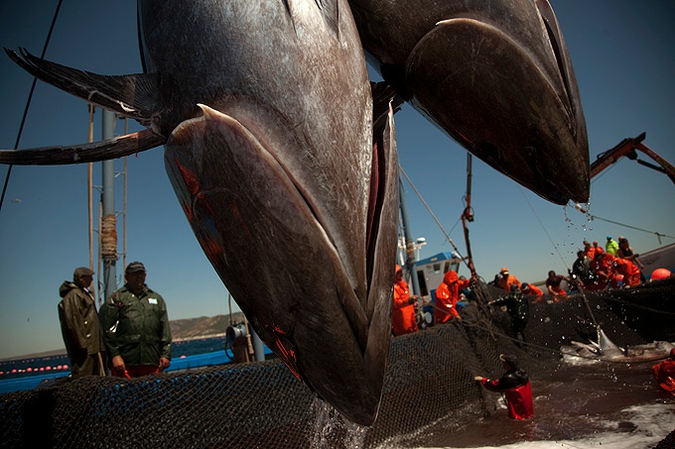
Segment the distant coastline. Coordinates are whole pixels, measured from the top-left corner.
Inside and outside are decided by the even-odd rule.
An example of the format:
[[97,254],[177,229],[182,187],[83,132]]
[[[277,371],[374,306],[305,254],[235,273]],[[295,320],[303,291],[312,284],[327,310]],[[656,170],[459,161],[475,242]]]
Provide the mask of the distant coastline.
[[[173,320],[170,321],[170,325],[174,342],[188,341],[193,340],[225,336],[227,328],[231,323],[239,323],[244,321],[243,313],[237,312],[230,315],[219,315],[211,317],[204,317]],[[45,357],[60,356],[66,354],[65,347],[41,352],[9,357],[0,359],[0,362]]]

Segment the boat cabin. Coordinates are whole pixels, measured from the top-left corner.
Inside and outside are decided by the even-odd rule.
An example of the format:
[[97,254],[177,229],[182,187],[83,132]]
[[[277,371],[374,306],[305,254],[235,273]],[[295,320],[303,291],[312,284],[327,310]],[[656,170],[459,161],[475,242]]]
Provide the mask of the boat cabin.
[[415,271],[419,285],[421,298],[426,302],[436,300],[431,295],[441,283],[445,274],[451,269],[459,274],[459,266],[462,261],[461,257],[457,253],[443,252],[419,261],[415,264]]

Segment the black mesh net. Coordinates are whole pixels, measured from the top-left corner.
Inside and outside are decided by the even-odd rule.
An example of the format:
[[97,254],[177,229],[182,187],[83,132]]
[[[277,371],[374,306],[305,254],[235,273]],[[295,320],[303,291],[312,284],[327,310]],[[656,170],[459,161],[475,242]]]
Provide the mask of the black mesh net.
[[485,392],[472,378],[476,375],[500,376],[499,353],[515,353],[524,367],[533,377],[556,368],[561,345],[596,338],[598,323],[612,341],[622,347],[650,343],[655,340],[675,341],[675,280],[666,280],[627,290],[571,296],[562,302],[532,304],[524,342],[512,339],[509,316],[497,308],[487,307],[487,301],[502,295],[502,291],[483,286],[474,301],[462,310],[463,321],[436,326],[392,340],[381,406],[373,427],[364,427],[351,423],[314,395],[278,360],[243,364],[224,365],[163,374],[130,380],[105,377],[90,377],[0,396],[0,447],[111,448],[145,447],[164,448],[224,448],[373,447],[395,440],[397,447],[419,447],[429,441],[429,429],[441,421],[445,430],[470,422],[494,409],[495,396]]

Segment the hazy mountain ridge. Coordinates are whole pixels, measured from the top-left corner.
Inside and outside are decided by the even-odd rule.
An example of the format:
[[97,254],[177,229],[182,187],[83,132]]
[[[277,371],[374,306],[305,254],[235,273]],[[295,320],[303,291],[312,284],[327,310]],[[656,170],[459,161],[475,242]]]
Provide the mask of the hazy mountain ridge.
[[170,325],[173,341],[213,336],[225,334],[231,322],[236,323],[241,323],[244,319],[243,313],[237,312],[230,315],[220,315],[209,317],[202,317],[185,319],[171,320]]
[[[210,337],[225,334],[230,323],[240,323],[244,321],[244,315],[240,312],[236,312],[231,315],[220,315],[209,317],[204,316],[196,318],[170,320],[170,325],[173,341],[187,340],[197,338]],[[12,360],[28,358],[51,356],[65,354],[65,346],[63,348],[37,353],[5,358],[0,360]]]

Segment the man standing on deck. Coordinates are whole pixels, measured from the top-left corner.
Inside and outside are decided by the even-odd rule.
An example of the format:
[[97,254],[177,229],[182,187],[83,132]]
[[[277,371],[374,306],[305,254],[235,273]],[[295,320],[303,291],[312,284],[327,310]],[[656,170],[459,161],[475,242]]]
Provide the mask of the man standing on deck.
[[461,321],[462,319],[456,308],[456,304],[459,298],[459,290],[466,289],[470,283],[468,279],[460,280],[457,274],[454,270],[450,270],[444,274],[443,281],[436,290],[435,294],[436,298],[436,302],[434,310],[434,324],[444,323],[448,321],[456,319]]
[[416,295],[411,296],[407,282],[403,278],[403,273],[401,265],[396,265],[394,290],[393,299],[392,324],[393,334],[397,336],[418,331],[415,306],[418,298]]
[[62,299],[58,305],[59,319],[63,338],[71,365],[71,375],[73,379],[88,375],[105,375],[103,360],[104,356],[104,347],[100,330],[95,301],[93,296],[89,289],[92,282],[94,272],[85,266],[74,269],[73,281],[64,281],[59,289],[59,294]]
[[498,286],[503,290],[510,292],[512,285],[516,285],[520,288],[521,283],[515,276],[510,273],[507,267],[502,267],[499,274],[501,275],[498,281]]
[[479,376],[474,377],[475,380],[480,382],[484,387],[490,391],[504,393],[506,397],[509,418],[520,420],[526,419],[532,416],[534,411],[530,381],[526,372],[522,369],[518,369],[518,361],[516,357],[512,355],[501,354],[499,358],[502,361],[505,372],[500,379],[496,379],[492,380],[485,377]]
[[577,258],[573,264],[571,272],[572,284],[579,290],[583,290],[585,286],[589,284],[591,280],[590,269],[590,264],[591,260],[587,257],[584,251],[581,250],[577,252]]
[[160,295],[147,287],[145,266],[140,262],[131,262],[125,270],[126,284],[106,300],[99,313],[104,339],[111,362],[111,373],[115,376],[129,378],[158,373],[169,367],[171,356],[171,345],[172,341],[165,301]]
[[608,235],[606,239],[607,239],[605,246],[605,252],[614,256],[616,255],[618,250],[619,250],[619,246],[617,242],[613,240],[612,236]]

